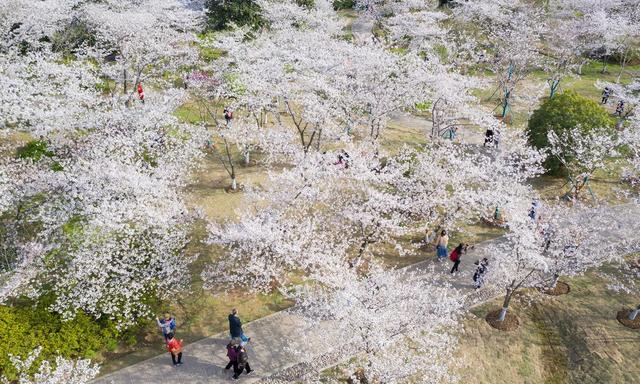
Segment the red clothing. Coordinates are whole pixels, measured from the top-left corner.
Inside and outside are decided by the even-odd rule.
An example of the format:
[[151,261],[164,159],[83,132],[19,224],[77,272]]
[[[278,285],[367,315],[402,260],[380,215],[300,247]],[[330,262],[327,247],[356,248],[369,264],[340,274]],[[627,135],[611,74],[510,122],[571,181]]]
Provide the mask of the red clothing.
[[170,352],[175,351],[175,353],[177,353],[181,352],[182,348],[182,342],[175,338],[172,338],[167,344],[167,350]]
[[141,84],[139,82],[138,86],[137,91],[141,100],[144,100],[144,91]]
[[456,248],[451,252],[449,257],[451,261],[458,261],[460,256]]

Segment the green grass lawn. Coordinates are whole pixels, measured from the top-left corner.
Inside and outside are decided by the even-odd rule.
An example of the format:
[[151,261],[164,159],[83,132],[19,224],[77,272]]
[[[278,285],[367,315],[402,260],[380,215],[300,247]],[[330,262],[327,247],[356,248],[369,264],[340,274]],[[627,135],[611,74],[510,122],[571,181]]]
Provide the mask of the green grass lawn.
[[552,297],[529,291],[519,296],[511,311],[519,317],[521,327],[511,332],[498,331],[489,326],[484,319],[487,312],[501,307],[501,300],[497,299],[473,309],[463,322],[464,329],[460,334],[460,345],[458,355],[459,373],[462,383],[494,384],[533,383],[559,384],[564,383],[599,384],[604,383],[640,383],[640,363],[637,357],[637,349],[640,333],[622,326],[616,319],[617,310],[637,305],[640,298],[611,292],[606,289],[607,282],[595,273],[590,273],[583,277],[571,279],[562,279],[570,284],[571,292],[567,295]]

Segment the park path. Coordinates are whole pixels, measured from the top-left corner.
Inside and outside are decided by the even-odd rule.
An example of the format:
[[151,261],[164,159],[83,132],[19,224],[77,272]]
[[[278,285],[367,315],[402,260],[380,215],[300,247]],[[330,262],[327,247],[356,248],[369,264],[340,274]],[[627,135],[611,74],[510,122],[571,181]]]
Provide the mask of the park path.
[[[256,371],[250,375],[243,375],[240,381],[246,383],[271,380],[277,380],[278,376],[294,377],[310,368],[321,368],[339,363],[323,353],[319,343],[314,342],[334,337],[330,321],[324,321],[311,328],[302,318],[288,310],[286,310],[244,325],[246,334],[252,337],[248,350],[251,367]],[[176,368],[172,366],[168,352],[97,379],[94,384],[140,384],[145,383],[203,384],[224,383],[231,380],[231,373],[223,370],[227,362],[225,347],[229,336],[224,332],[188,345],[184,347],[184,365]],[[484,257],[491,257],[490,251],[496,242],[504,241],[503,237],[477,244],[464,258],[458,274],[453,276],[448,273],[451,263],[429,260],[407,267],[419,274],[438,274],[442,280],[451,284],[464,295],[466,307],[477,305],[494,297],[499,291],[489,286],[477,291],[474,290],[471,278],[474,270],[474,262]],[[608,208],[616,220],[615,224],[594,235],[601,237],[603,246],[615,244],[625,239],[630,239],[639,236],[640,222],[640,206],[636,204],[625,204]],[[580,220],[599,220],[598,215],[589,215]],[[303,339],[295,336],[301,334],[308,336]]]

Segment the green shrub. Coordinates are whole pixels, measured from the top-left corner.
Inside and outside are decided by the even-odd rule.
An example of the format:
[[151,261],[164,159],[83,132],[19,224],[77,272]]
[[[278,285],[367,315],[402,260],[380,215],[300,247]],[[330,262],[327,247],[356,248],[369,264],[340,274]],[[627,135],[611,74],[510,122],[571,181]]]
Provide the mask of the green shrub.
[[315,0],[295,0],[295,2],[298,6],[303,7],[309,9],[314,7],[315,5]]
[[206,15],[207,16],[206,27],[208,30],[217,31],[224,30],[234,23],[240,26],[249,26],[256,29],[266,24],[266,20],[262,16],[262,8],[252,0],[236,0],[232,1],[226,0],[207,0],[205,6],[207,10]]
[[61,29],[53,34],[52,43],[52,50],[55,52],[62,52],[71,54],[84,45],[89,46],[95,45],[96,39],[95,34],[86,23],[78,19],[75,19]]
[[48,157],[53,157],[54,153],[48,149],[46,141],[40,140],[32,140],[17,150],[17,156],[22,159],[31,159],[35,161],[39,161],[43,156]]
[[334,9],[336,10],[347,9],[351,9],[355,7],[356,1],[354,0],[334,0],[332,4]]
[[42,351],[33,367],[37,368],[42,360],[55,360],[55,356],[59,355],[69,358],[94,358],[98,351],[115,348],[121,335],[112,321],[105,319],[97,320],[90,316],[79,312],[73,320],[65,321],[58,315],[47,310],[55,298],[46,296],[36,304],[27,300],[20,301],[13,306],[0,306],[0,342],[4,347],[4,353],[0,354],[0,372],[11,379],[15,379],[16,372],[8,357],[8,353],[25,358],[35,347],[42,346]]
[[[614,134],[615,119],[608,114],[606,110],[596,102],[571,91],[567,91],[546,100],[542,104],[532,115],[528,124],[528,133],[530,144],[539,149],[549,148],[547,133],[553,129],[561,138],[563,132],[579,126],[584,132],[588,132],[595,128],[607,128]],[[556,175],[562,171],[562,166],[557,159],[549,157],[544,164],[548,172]]]

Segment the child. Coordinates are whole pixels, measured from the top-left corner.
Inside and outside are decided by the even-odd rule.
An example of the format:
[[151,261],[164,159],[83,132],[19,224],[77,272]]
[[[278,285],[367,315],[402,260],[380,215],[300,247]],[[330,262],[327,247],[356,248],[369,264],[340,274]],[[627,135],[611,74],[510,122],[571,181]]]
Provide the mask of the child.
[[157,318],[156,319],[158,325],[161,329],[163,335],[165,339],[165,342],[168,342],[168,335],[171,334],[175,333],[176,324],[175,319],[171,317],[169,313],[165,313],[164,318],[161,320]]

